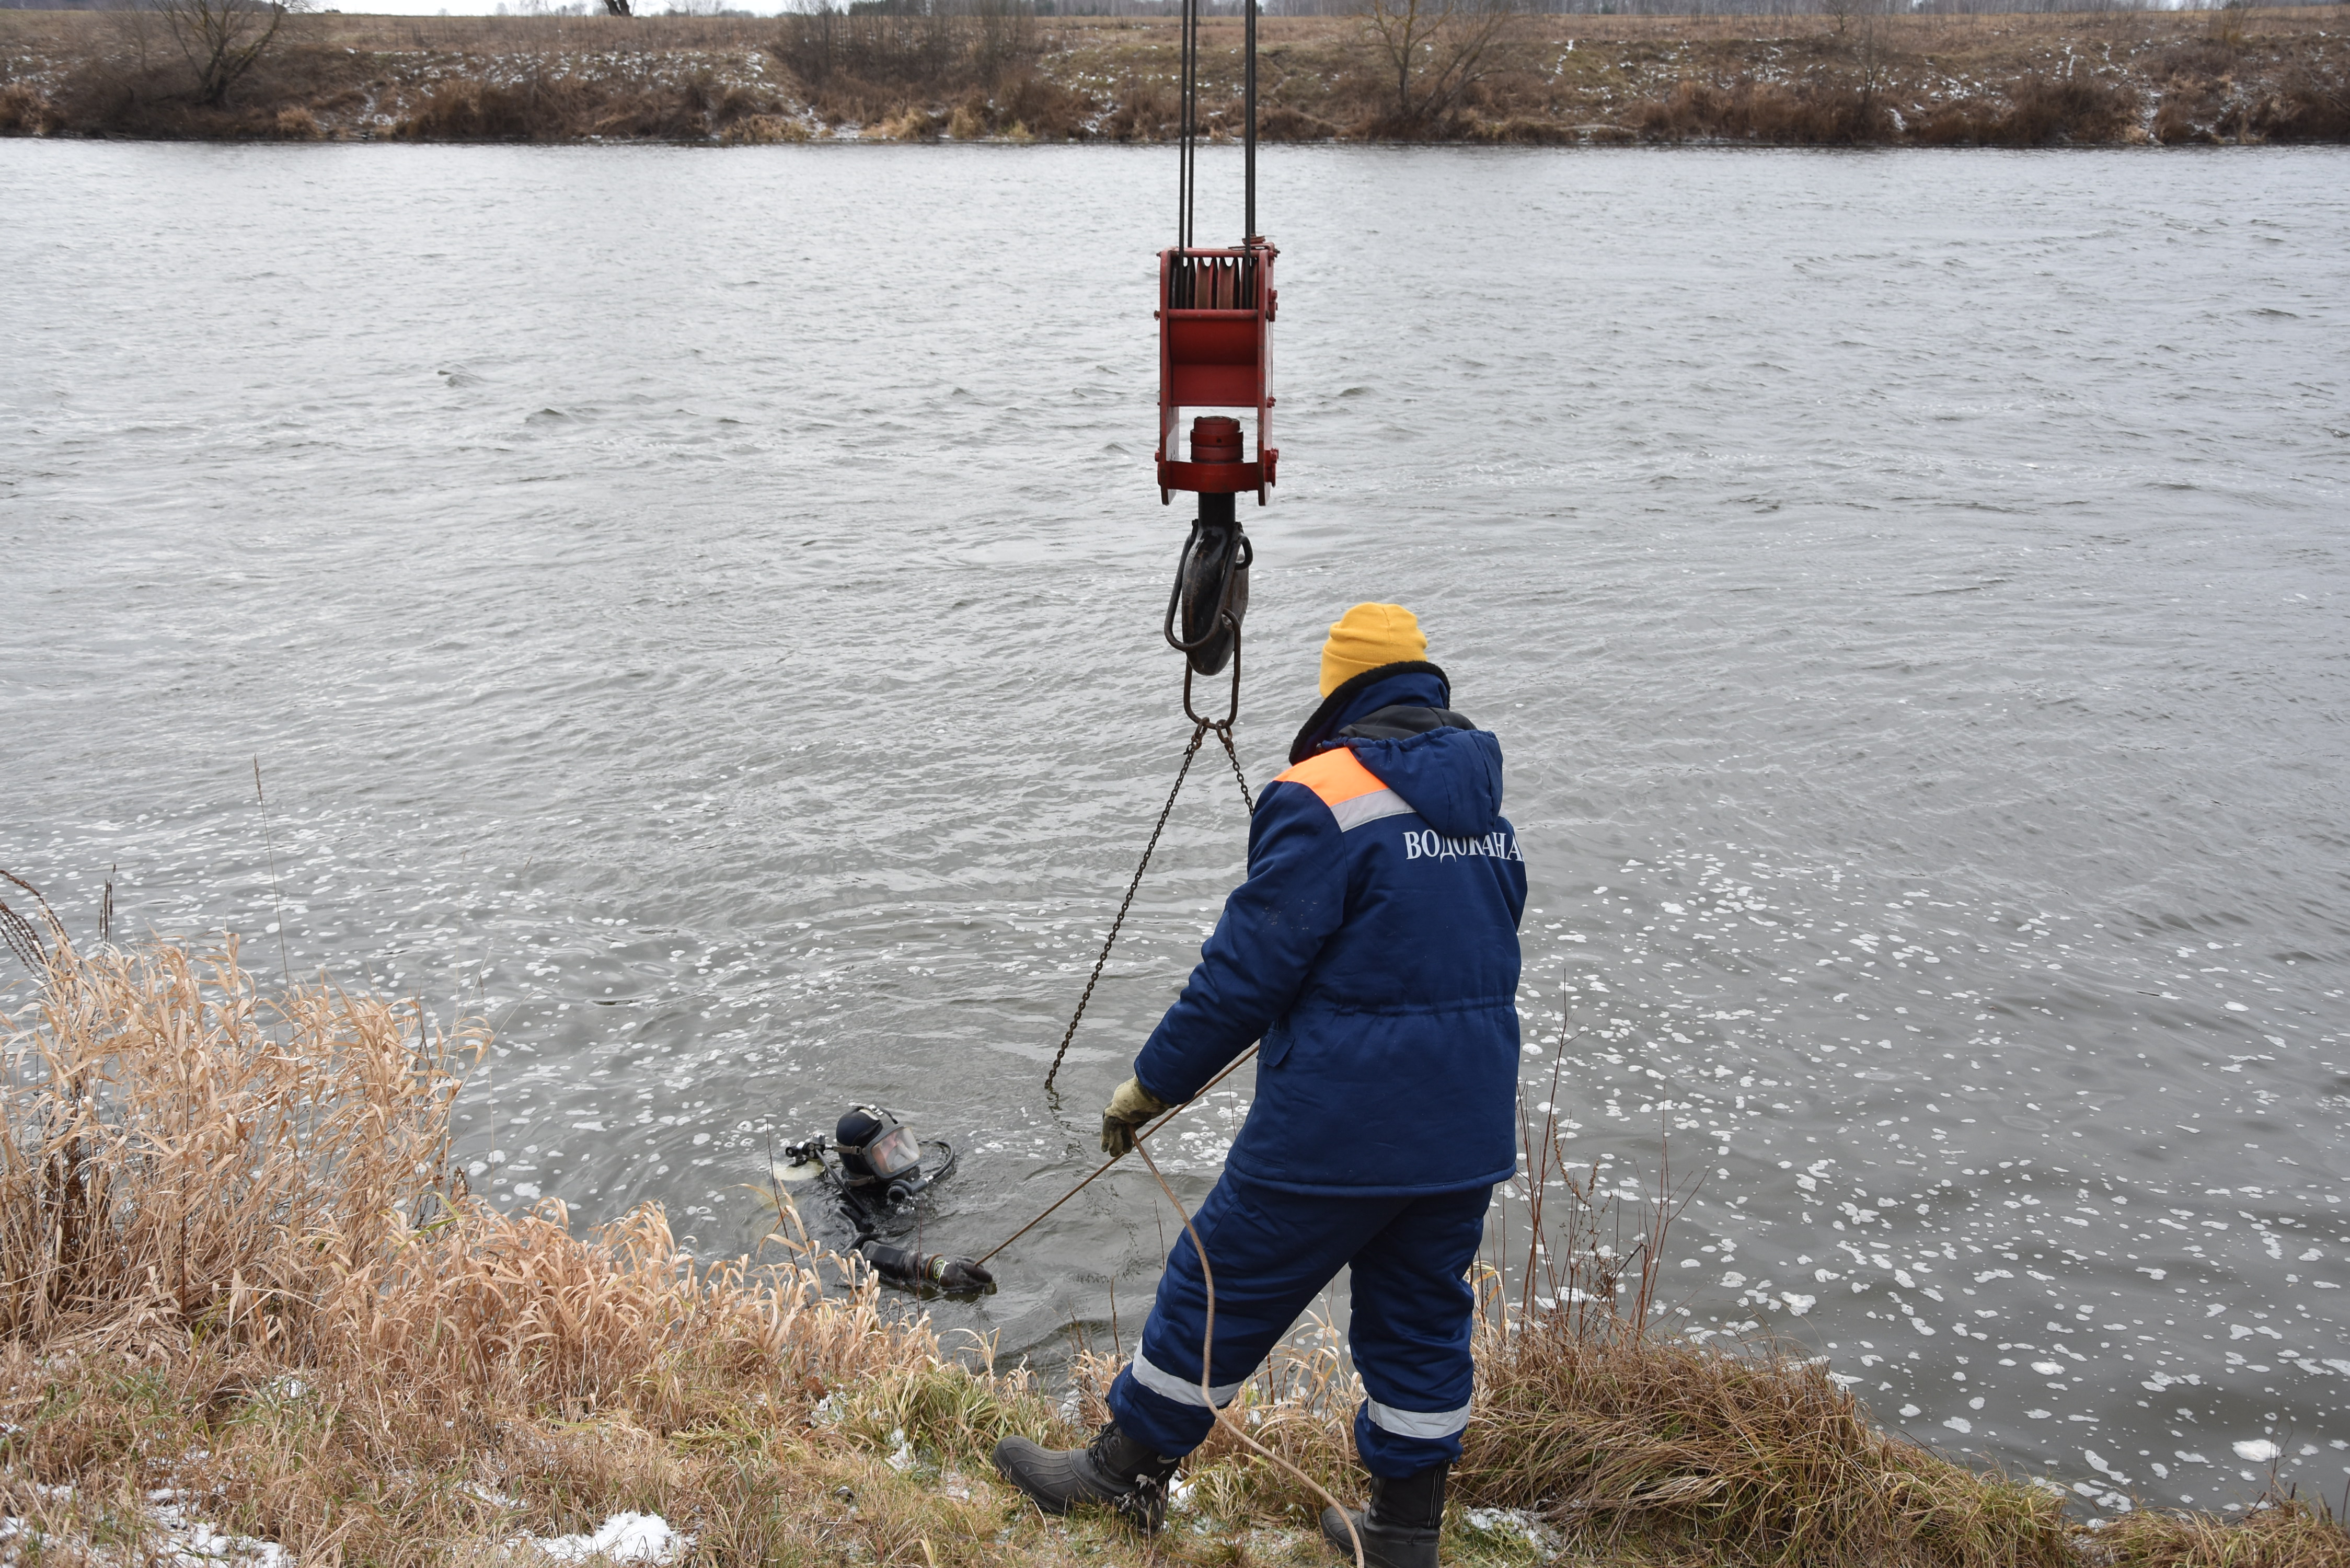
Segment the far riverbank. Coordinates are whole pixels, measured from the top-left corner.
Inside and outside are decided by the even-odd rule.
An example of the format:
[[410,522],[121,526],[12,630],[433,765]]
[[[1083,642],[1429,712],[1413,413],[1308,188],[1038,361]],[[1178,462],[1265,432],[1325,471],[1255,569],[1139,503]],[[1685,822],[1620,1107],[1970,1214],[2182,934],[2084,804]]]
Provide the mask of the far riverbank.
[[[0,12],[0,132],[181,139],[764,143],[838,140],[1161,141],[1175,133],[1177,26],[1162,18],[791,16],[779,18],[405,17],[325,15],[296,18],[221,103],[206,105],[160,23],[140,12]],[[1999,146],[2244,144],[2350,141],[2350,7],[1874,18],[1519,16],[1492,38],[1440,33],[1422,67],[1399,76],[1376,35],[1355,17],[1266,18],[1261,132],[1269,140],[1603,145],[1700,140],[1792,145]],[[1237,131],[1240,23],[1223,18],[1205,27],[1203,77],[1211,135]]]

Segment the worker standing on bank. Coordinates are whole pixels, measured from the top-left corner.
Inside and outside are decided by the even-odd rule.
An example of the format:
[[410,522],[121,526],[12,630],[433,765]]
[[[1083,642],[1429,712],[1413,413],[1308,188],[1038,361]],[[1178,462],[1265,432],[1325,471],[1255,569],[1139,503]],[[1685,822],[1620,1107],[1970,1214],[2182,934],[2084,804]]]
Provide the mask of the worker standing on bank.
[[[1479,1249],[1492,1187],[1514,1174],[1520,920],[1527,890],[1523,860],[1503,805],[1500,742],[1458,711],[1413,614],[1397,604],[1354,606],[1332,628],[1321,656],[1322,702],[1291,747],[1292,768],[1267,788],[1252,818],[1247,880],[1232,894],[1187,985],[1151,1035],[1104,1114],[1103,1148],[1124,1154],[1140,1126],[1191,1096],[1250,1044],[1262,1040],[1255,1103],[1194,1223],[1212,1265],[1216,1293],[1210,1393],[1223,1406],[1339,1269],[1352,1268],[1350,1348],[1367,1392],[1354,1436],[1371,1483],[1368,1511],[1354,1515],[1370,1564],[1435,1568],[1448,1468],[1460,1458],[1472,1390],[1471,1265]],[[1207,1300],[1199,1261],[1187,1235],[1172,1249],[1137,1353],[1108,1392],[1113,1419],[1086,1449],[1054,1451],[1009,1437],[994,1449],[998,1469],[1048,1512],[1100,1502],[1158,1528],[1168,1478],[1212,1428],[1200,1366]],[[1326,1509],[1324,1532],[1352,1555],[1344,1520]]]

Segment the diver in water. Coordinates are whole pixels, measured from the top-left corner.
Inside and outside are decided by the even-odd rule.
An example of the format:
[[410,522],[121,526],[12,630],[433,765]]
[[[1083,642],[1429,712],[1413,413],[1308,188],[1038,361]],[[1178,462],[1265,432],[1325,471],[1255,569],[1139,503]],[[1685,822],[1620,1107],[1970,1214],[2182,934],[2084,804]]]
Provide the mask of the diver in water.
[[[884,1226],[903,1230],[906,1213],[921,1195],[953,1171],[957,1157],[951,1145],[937,1139],[926,1146],[886,1111],[859,1105],[842,1115],[828,1143],[821,1137],[785,1147],[788,1165],[777,1174],[787,1180],[816,1177],[832,1192],[837,1211],[857,1236],[849,1251],[865,1260],[883,1280],[907,1288],[954,1293],[977,1293],[993,1287],[993,1278],[989,1270],[967,1257],[928,1253],[892,1245],[881,1239]],[[923,1168],[924,1147],[938,1151],[929,1170]],[[837,1168],[823,1160],[827,1146],[837,1160]]]

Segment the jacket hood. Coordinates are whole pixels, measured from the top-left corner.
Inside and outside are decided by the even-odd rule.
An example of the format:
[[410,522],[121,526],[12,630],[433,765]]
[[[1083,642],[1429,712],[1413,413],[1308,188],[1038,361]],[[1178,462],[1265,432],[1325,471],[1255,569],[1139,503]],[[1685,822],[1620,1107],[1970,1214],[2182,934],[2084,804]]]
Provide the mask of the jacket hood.
[[1349,723],[1388,706],[1407,705],[1442,709],[1450,706],[1450,680],[1439,666],[1424,661],[1400,661],[1364,671],[1334,689],[1306,722],[1293,742],[1288,759],[1292,766],[1306,761],[1339,738],[1338,732]]
[[1347,740],[1357,760],[1444,837],[1480,837],[1492,830],[1500,815],[1503,793],[1502,752],[1496,736],[1490,732],[1446,726],[1399,740]]

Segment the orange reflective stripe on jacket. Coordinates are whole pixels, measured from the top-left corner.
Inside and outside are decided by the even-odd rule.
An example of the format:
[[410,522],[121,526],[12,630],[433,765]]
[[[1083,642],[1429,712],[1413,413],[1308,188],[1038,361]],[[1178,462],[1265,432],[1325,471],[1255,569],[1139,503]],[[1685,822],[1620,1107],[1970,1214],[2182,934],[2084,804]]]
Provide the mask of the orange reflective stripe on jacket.
[[1337,746],[1318,754],[1280,774],[1274,782],[1297,784],[1310,789],[1333,813],[1342,832],[1387,816],[1411,814],[1412,808],[1387,786],[1356,757],[1351,748]]

